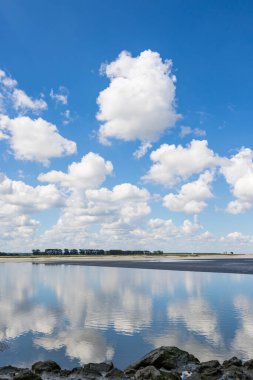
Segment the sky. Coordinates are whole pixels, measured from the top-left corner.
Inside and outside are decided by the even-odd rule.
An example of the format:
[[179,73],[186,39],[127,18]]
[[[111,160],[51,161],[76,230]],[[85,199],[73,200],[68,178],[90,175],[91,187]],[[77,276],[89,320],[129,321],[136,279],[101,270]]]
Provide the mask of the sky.
[[253,1],[224,0],[204,2],[199,0],[104,0],[49,0],[1,0],[0,6],[0,251],[21,252],[49,248],[85,248],[161,250],[165,252],[253,252],[253,149],[252,142],[253,44]]

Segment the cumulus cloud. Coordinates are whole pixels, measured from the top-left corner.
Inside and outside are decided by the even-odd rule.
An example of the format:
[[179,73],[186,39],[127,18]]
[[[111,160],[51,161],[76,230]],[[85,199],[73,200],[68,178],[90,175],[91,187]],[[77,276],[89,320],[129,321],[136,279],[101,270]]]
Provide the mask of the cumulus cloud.
[[6,74],[6,72],[0,69],[0,84],[1,84],[6,87],[10,87],[11,88],[17,86],[17,81]]
[[147,152],[152,146],[152,144],[148,142],[146,143],[142,143],[139,147],[134,153],[134,157],[138,159],[139,159],[144,156]]
[[[88,189],[84,191],[74,191],[68,199],[60,217],[55,225],[43,235],[42,240],[49,241],[57,241],[61,246],[69,241],[72,247],[74,245],[80,246],[80,243],[90,246],[93,242],[97,247],[110,248],[127,240],[129,235],[129,231],[135,229],[150,212],[150,208],[148,204],[150,195],[147,190],[128,183],[123,183],[112,188]],[[93,226],[97,226],[97,232],[93,233],[89,232],[89,228]]]
[[43,119],[39,118],[34,120],[29,117],[22,116],[12,119],[5,115],[0,115],[0,131],[9,135],[9,142],[16,159],[24,160],[37,161],[47,165],[50,159],[56,157],[73,154],[76,152],[76,143],[65,138],[60,135],[55,125],[50,123]]
[[63,205],[63,201],[61,195],[54,185],[38,186],[33,187],[28,185],[21,181],[14,181],[12,180],[2,173],[0,173],[0,192],[1,198],[0,203],[8,204],[19,207],[21,211],[26,212],[33,212],[48,209],[54,207],[58,207]]
[[253,242],[253,236],[248,235],[244,235],[243,233],[236,231],[230,233],[225,236],[221,237],[220,241],[224,242],[233,243],[237,243],[242,245],[246,244],[244,245],[252,244]]
[[196,137],[202,137],[206,136],[206,131],[202,129],[196,128],[192,128],[189,126],[181,126],[180,129],[181,130],[179,135],[182,139],[183,138],[189,135],[192,135]]
[[13,92],[12,96],[13,100],[14,108],[18,110],[26,110],[39,111],[47,109],[47,103],[42,99],[33,99],[27,95],[24,91],[19,89],[15,89]]
[[99,130],[99,139],[102,144],[108,144],[111,138],[120,139],[126,141],[140,140],[145,143],[157,140],[162,133],[168,128],[172,128],[179,117],[175,110],[175,78],[171,73],[172,61],[162,61],[159,54],[150,50],[146,50],[136,57],[132,57],[130,53],[123,51],[116,60],[108,64],[103,65],[103,71],[110,81],[109,85],[105,90],[101,91],[97,100],[99,111],[96,118],[102,123]]
[[17,89],[18,83],[13,77],[7,75],[5,71],[0,70],[0,89],[2,92],[2,110],[11,106],[14,110],[22,113],[26,113],[27,111],[31,111],[35,113],[42,111],[47,109],[47,104],[45,100],[41,97],[38,99],[34,99],[29,96],[26,92],[18,88]]
[[181,226],[177,227],[171,219],[151,218],[148,223],[150,229],[147,233],[147,236],[152,234],[152,238],[157,239],[162,239],[167,240],[171,238],[175,238],[179,237],[180,238],[184,235],[190,235],[197,232],[203,228],[198,222],[197,220],[191,221],[186,218]]
[[205,173],[201,174],[197,180],[183,185],[180,190],[178,194],[170,193],[163,198],[163,202],[164,206],[175,212],[184,212],[190,214],[197,214],[201,212],[207,205],[206,200],[212,197],[212,193],[210,189],[210,185],[213,179],[213,173],[206,171]]
[[99,186],[105,180],[106,176],[112,174],[113,170],[113,164],[109,161],[105,161],[100,155],[90,152],[81,158],[81,162],[73,162],[68,168],[68,172],[66,173],[59,171],[54,170],[44,174],[40,174],[38,178],[40,181],[59,184],[61,186],[74,189],[81,189],[79,190],[95,188]]
[[5,250],[7,246],[6,241],[12,244],[12,250],[15,243],[20,251],[20,246],[24,247],[25,244],[29,244],[37,229],[39,224],[37,220],[31,218],[31,214],[45,210],[63,206],[65,200],[60,192],[56,188],[54,185],[40,186],[30,186],[21,181],[12,180],[2,173],[0,176],[0,227],[1,233],[0,240],[5,241]]
[[192,140],[185,148],[181,145],[174,145],[163,144],[156,150],[151,153],[150,157],[153,162],[153,164],[147,174],[142,179],[169,186],[173,186],[181,180],[185,180],[195,173],[200,173],[205,169],[214,167],[222,161],[212,150],[208,148],[208,142],[205,140]]
[[67,105],[68,103],[68,91],[64,86],[60,86],[58,90],[58,92],[54,92],[54,91],[52,88],[50,92],[50,97],[58,103],[60,103],[64,105]]
[[227,212],[234,214],[242,213],[246,211],[252,207],[253,203],[253,151],[248,148],[242,148],[240,151],[229,159],[226,160],[221,168],[221,172],[224,176],[227,182],[230,186],[232,194],[237,198],[230,202],[227,207]]

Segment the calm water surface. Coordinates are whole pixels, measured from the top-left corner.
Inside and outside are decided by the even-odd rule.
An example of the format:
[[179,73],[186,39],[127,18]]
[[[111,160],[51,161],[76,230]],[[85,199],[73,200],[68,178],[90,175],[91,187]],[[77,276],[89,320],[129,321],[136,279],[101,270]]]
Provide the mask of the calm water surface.
[[0,263],[0,366],[8,364],[27,366],[38,360],[45,360],[49,358],[56,361],[63,367],[67,368],[93,361],[113,360],[116,366],[123,368],[150,350],[161,345],[175,345],[194,354],[202,360],[213,358],[221,360],[236,355],[244,359],[253,358],[253,275],[243,275],[116,268],[89,267],[74,265],[50,265],[26,263]]

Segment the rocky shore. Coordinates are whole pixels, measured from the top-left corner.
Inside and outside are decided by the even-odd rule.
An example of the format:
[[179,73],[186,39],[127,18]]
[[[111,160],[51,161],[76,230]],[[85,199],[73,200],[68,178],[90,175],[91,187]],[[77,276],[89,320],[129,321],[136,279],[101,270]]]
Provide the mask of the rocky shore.
[[125,379],[134,380],[143,380],[141,379],[156,380],[197,380],[206,379],[213,380],[217,379],[224,380],[240,380],[253,379],[253,359],[243,362],[236,357],[226,360],[221,364],[216,360],[212,360],[205,362],[201,362],[193,355],[176,347],[171,347],[163,346],[152,351],[136,362],[131,365],[123,371],[114,367],[112,362],[95,363],[91,363],[70,370],[62,369],[56,362],[52,361],[37,362],[33,364],[31,369],[6,366],[0,368],[0,380],[50,380],[54,379],[77,380],[97,380],[102,379],[121,380]]

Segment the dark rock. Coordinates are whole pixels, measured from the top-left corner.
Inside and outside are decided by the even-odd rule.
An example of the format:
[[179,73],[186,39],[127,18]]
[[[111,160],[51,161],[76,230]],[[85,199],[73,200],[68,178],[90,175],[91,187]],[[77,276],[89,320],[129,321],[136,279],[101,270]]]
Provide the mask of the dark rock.
[[84,366],[83,368],[87,370],[94,370],[102,374],[111,371],[113,368],[113,363],[108,361],[109,362],[95,363],[90,363]]
[[219,379],[222,375],[222,371],[220,365],[220,363],[216,360],[210,360],[212,361],[203,362],[194,370],[191,377],[189,378],[192,380],[207,379],[214,380]]
[[253,377],[247,374],[240,368],[233,367],[235,368],[230,367],[229,369],[225,371],[223,375],[222,380],[249,380]]
[[108,372],[105,376],[105,378],[111,379],[113,380],[124,379],[125,377],[124,372],[116,368],[114,368]]
[[207,369],[213,368],[217,368],[221,366],[220,365],[219,361],[215,360],[209,360],[211,361],[201,362],[199,368],[202,372],[203,371]]
[[251,359],[247,361],[243,364],[243,367],[247,368],[245,369],[253,370],[253,359]]
[[21,369],[16,367],[11,366],[9,365],[10,366],[5,366],[0,368],[0,375],[5,375],[14,374],[20,371],[21,371]]
[[100,372],[93,368],[89,368],[88,365],[87,366],[74,368],[71,372],[71,374],[78,375],[82,377],[84,377],[88,379],[94,380],[101,377],[102,375]]
[[162,367],[168,370],[180,368],[185,365],[192,363],[198,364],[199,360],[193,355],[176,347],[171,347],[163,346],[159,348],[152,351],[146,355],[141,359],[132,365],[131,365],[126,369],[133,369],[137,370],[141,368],[149,366],[153,366],[158,369],[162,368]]
[[56,372],[61,370],[61,368],[56,362],[52,361],[40,361],[38,362],[37,362],[32,365],[32,369],[35,373],[50,372]]
[[135,375],[136,370],[132,368],[129,368],[129,367],[124,371],[124,375],[125,373],[127,376],[131,376],[130,377]]
[[227,360],[226,359],[223,363],[223,367],[227,367],[226,368],[231,366],[240,367],[242,366],[242,361],[236,357],[232,357],[231,359]]
[[25,369],[14,375],[13,380],[42,380],[42,379],[39,375],[34,373],[30,370],[29,369]]
[[161,375],[161,379],[164,380],[181,380],[181,377],[178,372],[171,370],[173,371],[168,371],[162,368],[160,370]]
[[72,372],[73,371],[69,370],[64,369],[59,372],[59,376],[64,377],[68,377]]
[[144,379],[151,380],[156,380],[161,379],[161,375],[160,371],[153,366],[152,367],[151,365],[144,368],[139,369],[135,374],[135,379],[138,380],[146,380]]

